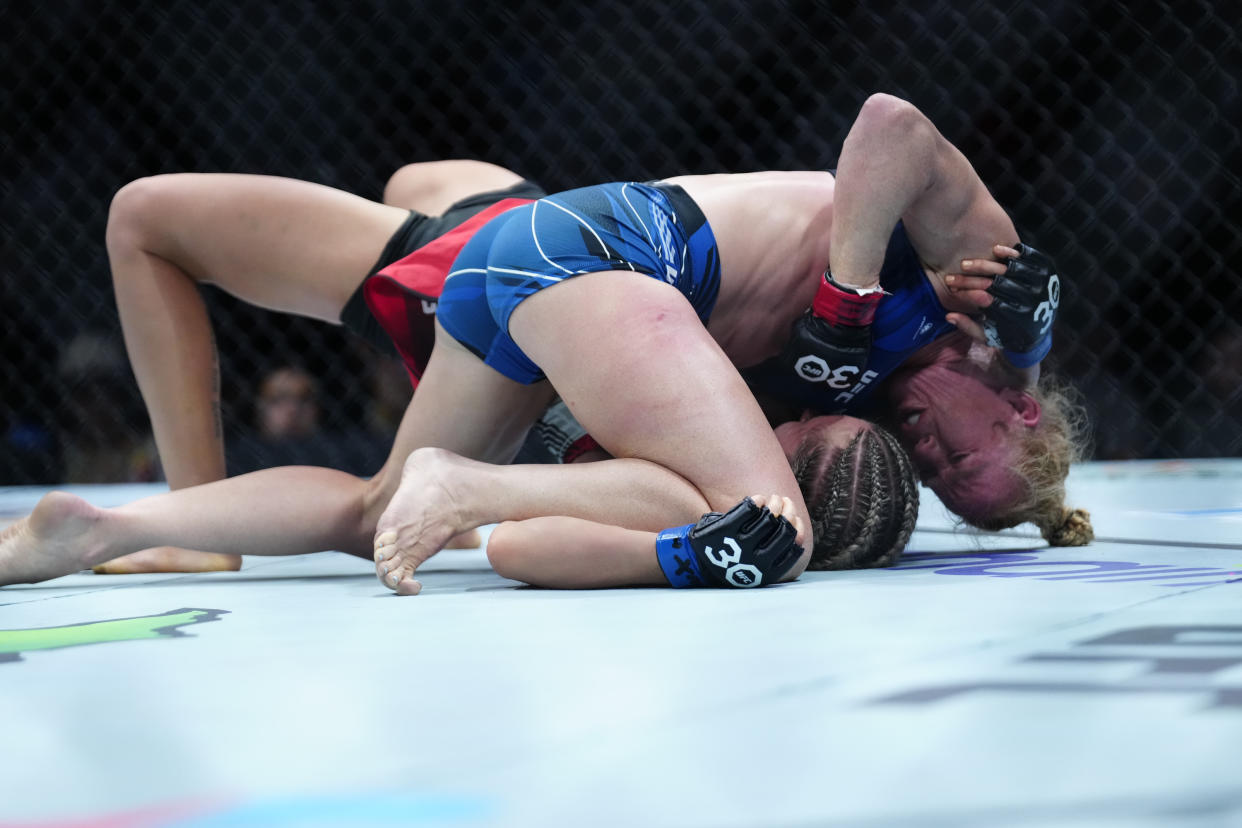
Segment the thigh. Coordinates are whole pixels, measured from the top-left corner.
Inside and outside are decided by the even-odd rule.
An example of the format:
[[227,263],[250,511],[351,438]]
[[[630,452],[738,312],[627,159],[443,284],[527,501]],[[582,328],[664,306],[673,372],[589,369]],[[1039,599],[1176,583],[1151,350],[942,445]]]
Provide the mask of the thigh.
[[388,240],[407,218],[407,211],[373,202],[333,188],[297,180],[265,176],[222,174],[179,174],[141,180],[121,191],[117,199],[136,203],[143,247],[150,253],[170,261],[201,282],[213,284],[251,304],[335,322],[353,292],[374,265]]
[[639,274],[615,271],[580,275],[536,293],[519,304],[509,320],[509,335],[542,370],[587,431],[614,456],[646,459],[678,473],[699,489],[714,509],[727,509],[747,495],[777,493],[793,498],[809,526],[801,496],[786,459],[754,397],[724,353],[707,332],[684,296],[667,283]]
[[440,161],[411,163],[400,168],[391,176],[384,189],[383,203],[435,216],[440,214],[456,202],[475,194],[507,188],[523,180],[521,176],[503,167],[482,161],[453,159]]
[[531,426],[552,401],[554,393],[548,382],[528,384],[512,380],[488,366],[476,355],[456,341],[437,322],[436,343],[426,369],[402,419],[390,455],[383,468],[373,481],[377,507],[381,510],[396,489],[405,459],[416,449],[426,447],[444,448],[466,457],[493,463],[508,463],[517,452]]

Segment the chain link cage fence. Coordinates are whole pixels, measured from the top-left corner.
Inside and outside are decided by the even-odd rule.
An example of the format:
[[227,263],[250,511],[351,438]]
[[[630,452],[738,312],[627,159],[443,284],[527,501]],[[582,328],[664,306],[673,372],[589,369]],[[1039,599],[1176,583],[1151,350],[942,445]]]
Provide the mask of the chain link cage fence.
[[[159,476],[146,419],[121,339],[103,237],[111,196],[129,180],[158,173],[200,170],[263,173],[308,179],[378,200],[387,177],[406,161],[481,158],[509,167],[553,190],[615,179],[649,179],[680,173],[830,167],[865,96],[882,90],[911,100],[965,153],[1027,239],[1055,254],[1067,286],[1052,359],[1055,368],[1081,391],[1093,419],[1095,458],[1139,458],[1242,455],[1242,307],[1241,100],[1238,3],[1010,2],[916,0],[879,10],[882,5],[761,0],[464,2],[226,3],[49,0],[0,4],[4,56],[0,303],[3,308],[0,484],[154,479]],[[335,327],[255,309],[208,287],[207,296],[220,345],[224,419],[234,444],[252,430],[260,384],[280,365],[301,366],[315,381],[327,465],[377,467],[408,388],[392,365]]]

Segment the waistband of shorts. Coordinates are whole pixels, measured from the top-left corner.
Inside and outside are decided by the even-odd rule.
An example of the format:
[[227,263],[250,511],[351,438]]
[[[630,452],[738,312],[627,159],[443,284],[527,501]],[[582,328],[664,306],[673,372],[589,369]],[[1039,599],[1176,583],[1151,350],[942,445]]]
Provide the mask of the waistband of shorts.
[[707,224],[706,218],[697,204],[681,186],[657,180],[645,182],[645,185],[661,192],[668,198],[674,210],[683,220],[686,226],[691,228]]

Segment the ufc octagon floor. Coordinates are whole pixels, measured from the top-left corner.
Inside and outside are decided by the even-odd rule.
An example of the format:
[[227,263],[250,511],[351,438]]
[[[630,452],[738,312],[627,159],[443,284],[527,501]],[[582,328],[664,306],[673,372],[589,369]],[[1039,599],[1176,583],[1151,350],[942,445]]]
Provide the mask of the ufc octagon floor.
[[[1242,825],[1242,460],[1085,465],[1071,477],[1072,502],[1091,508],[1100,540],[1085,549],[1052,551],[1027,534],[981,537],[957,532],[929,494],[910,552],[896,570],[806,575],[796,584],[750,592],[639,590],[567,593],[526,588],[492,574],[481,551],[445,552],[427,570],[422,596],[389,597],[365,563],[334,552],[290,559],[247,558],[242,573],[112,577],[78,574],[41,585],[0,589],[0,825],[10,826],[556,825],[677,826],[1197,826]],[[41,491],[0,490],[0,515],[24,514]],[[104,506],[147,493],[140,487],[79,489]]]

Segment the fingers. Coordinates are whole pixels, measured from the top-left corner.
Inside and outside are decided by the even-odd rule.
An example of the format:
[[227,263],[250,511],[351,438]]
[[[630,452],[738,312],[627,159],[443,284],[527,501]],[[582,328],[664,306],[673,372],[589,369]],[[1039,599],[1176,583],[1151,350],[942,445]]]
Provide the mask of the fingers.
[[978,259],[967,259],[962,262],[962,273],[945,275],[945,283],[950,292],[955,298],[963,301],[981,310],[990,306],[993,301],[992,295],[987,292],[994,282],[995,277],[1005,273],[1005,265],[995,261]]
[[760,507],[767,507],[769,511],[775,515],[779,516],[782,505],[781,503],[782,499],[780,496],[774,494],[769,496],[757,495],[752,495],[750,498],[754,504]]
[[[986,309],[994,303],[994,296],[985,289],[949,287],[950,293],[956,298],[981,311]],[[956,281],[950,276],[945,278],[947,284],[951,280]],[[985,280],[990,283],[991,279]]]
[[752,495],[750,499],[757,505],[761,507],[766,506],[773,516],[779,517],[784,516],[794,528],[796,535],[796,542],[802,546],[804,542],[804,526],[791,499],[774,494],[767,497],[760,495]]
[[805,546],[805,541],[804,526],[802,521],[797,512],[791,499],[787,497],[782,498],[783,504],[783,511],[781,512],[791,524],[795,531],[795,541],[800,546]]
[[946,274],[945,279],[946,285],[955,293],[974,290],[981,291],[985,290],[993,284],[995,276],[1000,274],[981,276],[974,276],[961,273],[959,274]]
[[979,258],[970,258],[961,260],[961,272],[945,274],[945,284],[953,295],[981,310],[990,307],[994,299],[987,291],[992,285],[995,278],[1006,273],[1009,259],[1019,257],[1019,251],[1006,245],[998,244],[992,248],[995,259]]

